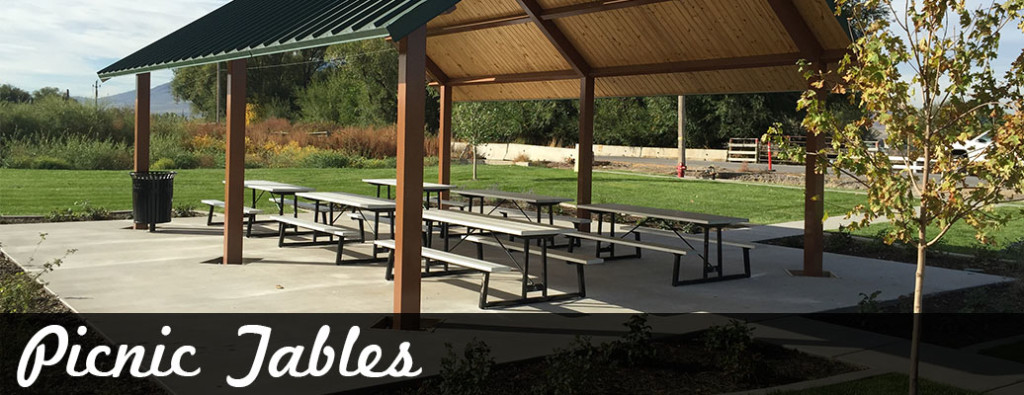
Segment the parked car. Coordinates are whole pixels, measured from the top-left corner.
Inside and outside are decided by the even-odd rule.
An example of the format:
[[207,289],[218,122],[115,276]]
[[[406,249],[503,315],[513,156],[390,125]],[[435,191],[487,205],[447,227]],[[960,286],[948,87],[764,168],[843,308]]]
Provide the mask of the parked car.
[[987,132],[969,140],[963,144],[957,143],[953,145],[953,150],[952,152],[954,156],[964,157],[968,158],[972,161],[984,161],[986,156],[985,152],[991,143],[991,140]]

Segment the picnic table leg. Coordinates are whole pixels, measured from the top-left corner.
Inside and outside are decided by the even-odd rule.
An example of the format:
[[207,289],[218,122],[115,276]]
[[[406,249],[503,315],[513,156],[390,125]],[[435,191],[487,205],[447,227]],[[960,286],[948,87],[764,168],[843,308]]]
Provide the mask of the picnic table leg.
[[530,243],[529,239],[524,238],[524,264],[522,276],[522,299],[525,300],[529,297],[527,295],[528,293],[529,268],[530,252]]
[[257,201],[256,191],[255,189],[251,189],[252,202],[251,207],[254,208],[256,207],[256,199]]
[[544,239],[541,243],[541,252],[543,274],[542,281],[543,282],[542,294],[543,298],[548,296],[548,274],[547,243]]
[[381,185],[377,185],[376,188],[376,197],[380,198],[381,194]]
[[704,239],[703,248],[704,246],[703,255],[703,278],[708,279],[709,258],[709,244],[710,228],[706,226],[704,229]]
[[717,231],[717,271],[718,277],[723,277],[723,267],[722,244],[722,228],[718,226]]
[[[284,199],[284,195],[280,195],[278,202],[279,201],[278,207],[279,205],[279,215],[284,215],[284,208],[283,208],[285,203]],[[255,193],[255,190],[252,191]]]
[[[293,215],[296,219],[298,216],[298,201],[297,194],[293,194]],[[282,201],[284,198],[284,194],[282,194]]]

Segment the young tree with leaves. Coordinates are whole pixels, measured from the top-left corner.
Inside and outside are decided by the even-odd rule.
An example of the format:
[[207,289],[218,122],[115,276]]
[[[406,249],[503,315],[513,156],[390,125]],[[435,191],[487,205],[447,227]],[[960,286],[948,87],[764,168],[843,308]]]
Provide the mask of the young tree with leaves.
[[[961,0],[908,0],[901,6],[890,0],[838,0],[839,9],[856,14],[881,7],[892,15],[892,19],[875,19],[870,25],[857,27],[864,34],[851,45],[849,54],[840,64],[835,77],[808,63],[802,67],[813,88],[803,94],[798,106],[808,112],[802,124],[812,133],[832,136],[832,148],[836,156],[830,165],[823,156],[818,158],[821,169],[830,168],[856,179],[867,188],[868,203],[855,207],[849,216],[860,219],[851,227],[862,227],[881,217],[893,223],[884,240],[904,242],[918,247],[914,294],[914,325],[911,355],[910,394],[917,393],[917,364],[923,289],[927,250],[940,241],[955,223],[962,221],[976,229],[979,242],[990,242],[986,231],[1005,223],[1014,212],[994,208],[1010,194],[1024,194],[1024,95],[1020,92],[1024,77],[1024,50],[1014,49],[1015,61],[1003,72],[995,71],[1001,33],[1007,25],[1024,30],[1020,17],[1024,0],[1013,0],[970,8]],[[852,122],[842,122],[824,103],[823,94],[848,94],[850,101],[862,110],[862,116]],[[884,140],[889,150],[871,151],[864,143],[862,131],[882,124],[889,136]],[[986,132],[993,142],[985,148],[964,155],[954,150],[954,146]]]

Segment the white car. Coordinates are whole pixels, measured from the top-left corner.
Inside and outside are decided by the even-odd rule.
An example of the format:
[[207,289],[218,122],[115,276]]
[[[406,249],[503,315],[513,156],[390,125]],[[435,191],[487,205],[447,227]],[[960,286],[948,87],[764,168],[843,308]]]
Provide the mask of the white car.
[[985,152],[991,143],[991,141],[987,132],[969,140],[963,144],[957,143],[953,145],[953,150],[952,152],[954,156],[965,157],[969,158],[972,161],[984,161],[986,157],[986,153]]

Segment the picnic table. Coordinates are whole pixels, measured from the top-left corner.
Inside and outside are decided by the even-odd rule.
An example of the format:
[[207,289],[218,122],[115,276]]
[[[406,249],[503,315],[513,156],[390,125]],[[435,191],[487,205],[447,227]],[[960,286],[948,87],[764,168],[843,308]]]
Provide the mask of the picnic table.
[[[700,256],[703,260],[704,267],[702,280],[690,281],[686,284],[749,277],[749,268],[744,275],[724,276],[722,269],[722,250],[723,244],[722,229],[748,222],[747,218],[731,217],[675,210],[618,204],[579,204],[576,209],[588,211],[598,216],[598,224],[597,233],[601,235],[604,215],[609,215],[611,224],[610,237],[616,237],[615,226],[617,216],[629,215],[644,218],[630,229],[618,238],[623,239],[651,220],[658,219],[693,224],[699,226],[703,229],[703,252]],[[709,260],[711,228],[717,231],[717,266],[711,266]],[[684,235],[673,229],[673,233],[692,250],[697,251]],[[614,256],[614,244],[610,248],[612,258],[627,258],[638,257],[640,255]],[[709,279],[707,275],[709,271],[717,272],[717,278]],[[743,254],[747,254],[751,246],[746,246]],[[600,241],[597,246],[600,252]]]
[[[258,200],[265,192],[278,197],[282,203],[288,195],[292,195],[294,206],[294,214],[297,218],[298,213],[298,209],[296,193],[315,191],[315,188],[264,180],[244,180],[244,187],[252,190],[252,198],[251,207],[255,208]],[[284,215],[284,203],[279,205],[279,214]]]
[[[342,212],[349,210],[358,215],[361,231],[363,222],[370,222],[365,213],[367,211],[373,213],[373,226],[371,232],[376,240],[380,239],[379,228],[381,213],[392,215],[396,209],[396,203],[390,200],[355,194],[339,192],[302,192],[296,193],[296,197],[313,201],[317,212],[320,210],[321,204],[326,204],[329,209],[329,225],[333,225],[339,217],[335,216],[334,210],[337,206]],[[394,221],[390,221],[390,234],[392,239],[394,234]],[[376,260],[378,250],[375,245],[373,252]]]
[[[423,190],[426,195],[426,201],[429,202],[431,194],[435,194],[438,207],[440,208],[442,203],[442,192],[448,192],[457,187],[453,185],[431,183],[423,182]],[[376,186],[376,196],[380,199],[382,188],[386,188],[386,198],[391,200],[391,188],[397,188],[397,179],[362,179],[363,182]],[[425,208],[429,209],[429,204],[425,204]]]
[[487,214],[493,213],[503,202],[509,202],[513,204],[525,218],[533,220],[519,204],[520,201],[536,207],[536,223],[542,222],[542,211],[546,206],[548,213],[548,223],[553,225],[554,221],[553,207],[561,203],[573,201],[573,199],[560,197],[510,192],[494,190],[457,190],[453,192],[466,198],[469,202],[469,211],[473,211],[473,203],[475,199],[479,199],[479,213],[484,214],[484,198],[498,199],[497,204]]
[[[442,234],[447,234],[447,227],[452,225],[465,227],[489,233],[500,245],[511,241],[501,239],[498,234],[513,236],[523,239],[522,256],[522,265],[506,250],[513,263],[522,274],[521,299],[489,303],[488,306],[509,305],[515,305],[538,302],[567,299],[578,296],[576,294],[548,295],[547,243],[540,243],[541,252],[540,257],[543,274],[540,283],[534,282],[530,277],[530,248],[533,240],[549,239],[556,236],[574,232],[572,228],[564,228],[551,225],[509,219],[477,213],[448,210],[431,210],[423,213],[423,218],[427,225],[429,233],[436,222],[442,226]],[[456,246],[450,246],[449,238],[442,238],[444,245],[444,251],[449,251]],[[542,297],[528,297],[529,292],[542,292]],[[427,246],[431,247],[433,242],[432,238],[427,238]]]

